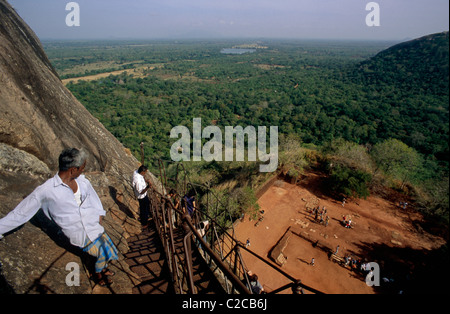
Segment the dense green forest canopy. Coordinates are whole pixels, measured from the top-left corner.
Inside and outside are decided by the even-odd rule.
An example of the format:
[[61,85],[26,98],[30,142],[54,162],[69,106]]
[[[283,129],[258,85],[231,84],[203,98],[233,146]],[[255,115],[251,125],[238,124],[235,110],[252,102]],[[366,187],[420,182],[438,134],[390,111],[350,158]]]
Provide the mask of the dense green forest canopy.
[[356,82],[362,81],[366,84],[388,84],[398,88],[407,89],[413,94],[418,95],[422,94],[441,95],[448,95],[449,81],[449,32],[444,32],[401,43],[379,53],[375,57],[361,63],[354,73],[357,79]]
[[[407,151],[413,149],[413,154],[399,156],[412,156],[419,161],[414,174],[398,167],[384,168],[402,181],[419,182],[448,178],[449,91],[448,80],[448,32],[404,43],[385,42],[272,40],[249,41],[237,40],[210,41],[204,40],[156,41],[44,42],[44,46],[51,61],[63,79],[124,70],[121,75],[111,75],[94,80],[83,80],[66,84],[72,93],[140,160],[140,143],[145,142],[146,163],[156,168],[158,158],[169,160],[171,146],[175,140],[168,135],[174,126],[187,126],[192,132],[192,118],[201,118],[203,128],[209,125],[226,126],[278,126],[281,136],[295,136],[307,148],[326,149],[341,141],[365,147],[367,151],[386,143],[397,143]],[[358,169],[350,171],[344,167],[334,169],[333,177],[338,183],[353,175],[354,189],[360,189],[365,196],[364,182],[372,179]],[[234,54],[222,54],[222,48],[254,48],[254,53]]]
[[[261,43],[268,49],[259,49],[254,53],[238,55],[221,54],[220,49],[243,43],[198,41],[190,42],[49,42],[44,45],[59,74],[80,65],[106,63],[108,67],[94,71],[116,70],[122,67],[145,66],[149,69],[144,77],[136,78],[125,73],[119,77],[113,76],[99,80],[67,85],[77,98],[128,147],[136,153],[142,140],[150,146],[149,154],[155,157],[169,158],[169,130],[176,125],[192,125],[192,117],[200,117],[207,125],[214,123],[220,126],[251,125],[279,126],[280,133],[299,135],[303,142],[319,145],[338,137],[357,143],[373,145],[384,139],[397,138],[426,155],[441,161],[448,161],[448,32],[446,45],[440,42],[432,44],[436,52],[423,61],[423,41],[399,45],[401,49],[384,49],[394,44],[382,42],[273,41]],[[432,75],[425,78],[416,68],[427,67]],[[408,77],[407,87],[395,83],[402,82],[399,77]],[[410,75],[402,75],[398,68],[407,70]],[[86,71],[77,75],[92,74]]]

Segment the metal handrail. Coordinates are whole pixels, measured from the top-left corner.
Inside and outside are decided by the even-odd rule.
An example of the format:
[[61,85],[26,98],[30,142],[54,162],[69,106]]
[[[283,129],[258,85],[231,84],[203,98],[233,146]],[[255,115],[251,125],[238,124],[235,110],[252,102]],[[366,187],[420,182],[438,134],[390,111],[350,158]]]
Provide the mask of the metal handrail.
[[[289,280],[289,283],[270,292],[274,294],[289,289],[295,294],[302,293],[304,289],[314,293],[321,294],[322,292],[304,284],[299,280],[291,276],[275,264],[250,250],[230,234],[228,229],[221,226],[210,216],[196,207],[195,212],[210,221],[211,227],[208,231],[209,242],[203,238],[189,214],[183,212],[180,208],[176,208],[168,197],[153,189],[152,193],[152,215],[160,238],[163,245],[171,276],[176,293],[196,293],[195,285],[193,279],[192,250],[191,244],[196,243],[200,246],[205,257],[208,261],[212,272],[219,270],[224,280],[224,288],[227,293],[235,293],[248,294],[252,293],[246,267],[240,250],[243,249],[257,258]],[[183,233],[183,246],[184,252],[180,253],[175,246],[174,235],[174,227],[175,221],[182,221]],[[162,192],[166,193],[167,178],[163,163],[159,160],[161,180],[163,187]],[[185,191],[188,178],[186,170],[182,164],[177,166],[176,183],[178,185],[179,166],[184,174],[184,183],[183,190]],[[173,221],[173,216],[178,218]]]
[[[174,207],[172,203],[164,196],[157,191],[153,191],[153,195],[158,195],[168,201],[169,207],[180,215],[183,223],[183,227],[185,231],[185,236],[183,240],[185,250],[184,255],[187,283],[190,291],[193,293],[192,273],[193,273],[192,269],[191,252],[190,247],[186,241],[191,240],[193,236],[196,242],[200,244],[204,250],[208,253],[211,258],[233,284],[237,288],[240,293],[250,293],[248,289],[241,281],[238,277],[236,277],[222,260],[210,247],[204,240],[192,222],[189,215],[183,213]],[[169,228],[166,228],[161,222],[165,221],[164,211],[159,212],[157,209],[163,206],[152,206],[152,214],[155,221],[156,228],[160,236],[167,258],[173,260],[174,256],[176,256],[174,246],[167,243],[166,238],[173,238],[173,231],[171,227],[171,221],[169,221]],[[173,267],[170,271],[174,271]],[[173,264],[177,264],[175,261]]]

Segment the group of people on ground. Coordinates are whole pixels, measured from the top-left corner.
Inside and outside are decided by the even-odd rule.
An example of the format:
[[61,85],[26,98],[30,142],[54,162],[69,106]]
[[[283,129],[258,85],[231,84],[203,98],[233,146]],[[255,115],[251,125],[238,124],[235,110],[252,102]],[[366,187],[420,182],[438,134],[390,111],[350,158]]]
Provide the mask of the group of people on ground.
[[351,216],[349,216],[343,215],[342,220],[342,225],[346,228],[350,228],[354,227],[352,225],[352,221]]
[[[315,207],[314,206],[310,212],[315,222],[328,226],[330,218],[327,214],[327,210],[325,206],[323,206],[321,211],[320,206]],[[343,216],[342,225],[347,228],[352,228],[352,222],[351,217]],[[344,207],[347,200],[344,196],[341,206]],[[406,207],[407,203],[400,202],[400,206]]]
[[325,206],[322,207],[322,210],[320,210],[320,206],[316,207],[318,208],[314,207],[311,212],[311,213],[314,218],[314,221],[324,225],[327,227],[329,223],[329,217],[327,214],[327,210]]
[[362,269],[362,261],[354,258],[353,259],[351,255],[347,255],[349,256],[346,256],[344,260],[345,260],[344,265],[349,267],[353,270]]

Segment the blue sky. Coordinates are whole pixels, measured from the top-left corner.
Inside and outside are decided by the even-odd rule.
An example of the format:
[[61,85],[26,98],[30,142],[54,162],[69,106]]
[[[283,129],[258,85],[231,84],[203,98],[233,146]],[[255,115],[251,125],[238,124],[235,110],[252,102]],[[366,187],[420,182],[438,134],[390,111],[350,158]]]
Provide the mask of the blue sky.
[[368,0],[142,0],[76,0],[80,8],[80,26],[68,27],[65,22],[68,11],[64,10],[69,0],[7,0],[31,27],[41,39],[107,39],[188,38],[284,38],[331,39],[401,40],[449,30],[449,0],[382,0],[374,1],[380,6],[380,27],[370,27],[366,26],[366,17],[370,12],[365,10]]

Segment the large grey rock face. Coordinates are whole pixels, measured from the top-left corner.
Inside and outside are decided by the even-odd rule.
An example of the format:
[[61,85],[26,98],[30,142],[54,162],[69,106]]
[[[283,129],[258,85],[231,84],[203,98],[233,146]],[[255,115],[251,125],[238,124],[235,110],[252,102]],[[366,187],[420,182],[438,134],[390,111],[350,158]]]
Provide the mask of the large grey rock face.
[[[122,253],[127,251],[126,237],[139,232],[138,215],[138,204],[133,195],[129,180],[133,171],[140,164],[105,127],[85,109],[63,85],[48,59],[37,37],[5,0],[0,0],[0,219],[13,209],[24,197],[57,172],[58,156],[63,149],[69,147],[84,148],[89,154],[86,173],[100,197],[107,213],[104,223],[105,228]],[[100,293],[109,291],[93,288],[84,271],[83,255],[76,249],[70,246],[55,226],[42,213],[38,213],[31,221],[0,240],[0,292],[31,293]],[[135,281],[134,276],[122,260],[115,264],[117,273],[114,288],[115,293],[130,293]],[[66,285],[66,279],[72,270],[65,267],[72,262],[77,263],[81,268],[80,286]]]

